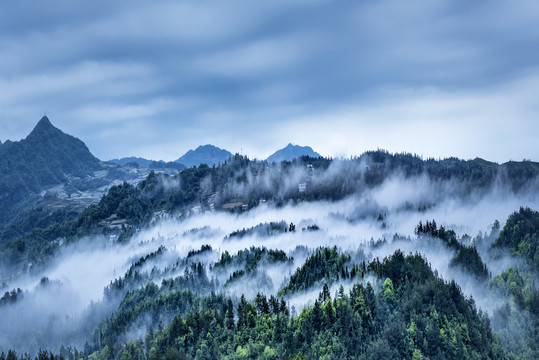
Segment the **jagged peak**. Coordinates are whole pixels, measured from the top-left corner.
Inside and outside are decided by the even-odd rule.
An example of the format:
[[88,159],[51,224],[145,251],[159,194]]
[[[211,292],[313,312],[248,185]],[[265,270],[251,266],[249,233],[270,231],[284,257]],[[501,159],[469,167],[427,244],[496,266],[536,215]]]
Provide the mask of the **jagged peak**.
[[43,124],[47,125],[52,126],[52,125],[49,119],[45,114],[40,120],[38,123],[39,126],[39,124]]
[[53,126],[48,117],[47,116],[43,116],[38,122],[32,131],[28,136],[30,137],[38,135],[45,133],[57,132],[61,132],[60,130]]

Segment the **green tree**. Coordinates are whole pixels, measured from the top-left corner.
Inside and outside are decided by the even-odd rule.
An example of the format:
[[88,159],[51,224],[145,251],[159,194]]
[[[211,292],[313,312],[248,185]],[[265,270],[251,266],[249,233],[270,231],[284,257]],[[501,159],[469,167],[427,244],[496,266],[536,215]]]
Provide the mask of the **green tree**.
[[386,278],[384,281],[383,286],[383,292],[382,292],[384,300],[388,302],[393,302],[395,299],[395,293],[392,280],[390,278]]

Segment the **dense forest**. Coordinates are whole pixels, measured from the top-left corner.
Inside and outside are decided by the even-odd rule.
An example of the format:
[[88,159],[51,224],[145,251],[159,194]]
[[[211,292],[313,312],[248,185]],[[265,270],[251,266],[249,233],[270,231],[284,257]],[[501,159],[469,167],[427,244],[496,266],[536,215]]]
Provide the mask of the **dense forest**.
[[[251,303],[242,295],[238,300],[214,293],[214,287],[200,263],[190,265],[184,274],[170,281],[164,281],[160,287],[151,283],[127,293],[116,311],[95,329],[93,345],[87,345],[83,352],[63,347],[58,355],[40,354],[40,359],[44,356],[72,359],[76,356],[101,359],[126,358],[154,359],[159,358],[254,358],[276,359],[281,358],[355,358],[363,359],[398,358],[408,359],[429,358],[454,359],[469,358],[486,359],[508,358],[492,333],[488,318],[477,309],[473,301],[464,297],[455,282],[445,282],[435,276],[425,259],[419,254],[405,256],[399,250],[390,257],[368,264],[369,272],[382,285],[379,289],[369,282],[356,281],[348,292],[341,285],[336,296],[330,294],[326,284],[312,306],[305,308],[298,314],[288,306],[285,298],[269,297],[259,293]],[[146,320],[151,317],[149,332],[139,340],[123,343],[122,336],[140,320]],[[318,249],[312,257],[324,267],[332,268],[332,256],[334,249]],[[304,288],[308,286],[309,279],[299,280],[296,275],[291,282],[298,283]],[[167,326],[162,325],[168,316]]]

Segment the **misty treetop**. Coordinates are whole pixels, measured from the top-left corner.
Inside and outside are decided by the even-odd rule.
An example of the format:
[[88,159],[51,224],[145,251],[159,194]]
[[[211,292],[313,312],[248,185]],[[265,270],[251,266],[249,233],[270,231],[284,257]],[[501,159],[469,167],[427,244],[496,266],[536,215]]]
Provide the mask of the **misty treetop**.
[[455,257],[451,260],[450,265],[452,267],[459,267],[463,270],[476,277],[483,281],[487,280],[490,276],[488,269],[481,259],[475,246],[471,246],[461,245],[457,251]]
[[[419,255],[405,256],[399,252],[390,257],[367,265],[384,282],[383,289],[376,290],[371,283],[356,282],[348,293],[341,287],[336,297],[332,298],[326,287],[312,306],[305,308],[297,315],[292,314],[285,300],[259,293],[251,303],[243,297],[235,301],[211,294],[205,301],[187,292],[182,293],[184,303],[189,304],[162,329],[154,327],[140,340],[121,343],[111,330],[121,333],[121,323],[106,321],[100,334],[96,357],[131,358],[137,354],[140,359],[158,359],[171,356],[188,359],[217,358],[238,359],[323,358],[360,359],[399,358],[406,359],[428,358],[435,359],[502,359],[507,358],[490,329],[488,319],[477,310],[473,301],[465,298],[454,282],[445,282],[436,277],[424,259]],[[153,294],[146,289],[143,294],[151,298]],[[110,319],[119,319],[117,315]]]
[[503,250],[508,250],[515,264],[490,280],[488,286],[491,293],[490,296],[495,299],[502,299],[492,314],[492,328],[502,344],[514,358],[535,359],[539,357],[539,344],[538,340],[539,328],[539,290],[537,286],[538,264],[537,260],[539,213],[529,208],[522,208],[510,215],[490,250],[494,257],[498,259],[508,255]]
[[[98,313],[108,307],[112,311],[91,331],[86,327],[88,342],[83,350],[63,346],[59,356],[69,359],[156,359],[172,357],[189,359],[208,358],[328,358],[361,359],[395,358],[410,359],[424,358],[437,359],[533,359],[536,354],[533,331],[538,325],[535,317],[539,296],[531,280],[513,269],[493,278],[489,286],[492,292],[508,299],[509,303],[495,310],[492,325],[488,317],[478,310],[473,299],[464,296],[455,281],[443,281],[436,275],[424,257],[418,254],[405,256],[400,250],[388,257],[354,264],[351,255],[336,248],[316,248],[292,275],[279,294],[285,298],[259,293],[251,300],[240,294],[231,296],[219,290],[228,286],[211,277],[211,271],[241,266],[243,270],[231,270],[230,281],[239,280],[249,272],[254,277],[262,275],[258,265],[285,263],[294,260],[286,252],[258,247],[247,248],[231,255],[227,250],[223,251],[219,260],[210,267],[202,262],[213,250],[210,245],[204,245],[198,250],[190,250],[184,260],[168,258],[169,270],[157,270],[152,264],[162,262],[169,252],[163,247],[133,260],[125,275],[110,284],[102,304],[94,304],[91,313]],[[453,232],[441,231],[434,221],[427,221],[422,233],[440,236],[440,242],[456,252],[454,261],[466,264],[479,255],[475,248],[461,243]],[[322,286],[322,291],[312,304],[296,309],[287,302],[313,286]],[[3,306],[22,300],[23,292],[10,291],[2,299]],[[328,285],[341,282],[338,292],[333,295]],[[41,352],[41,358],[58,356]],[[162,278],[159,286],[154,280]],[[520,339],[510,336],[519,333]],[[43,279],[43,287],[50,283]],[[345,292],[343,283],[350,287]]]
[[[127,293],[117,310],[94,331],[92,342],[82,351],[63,347],[59,356],[68,359],[82,358],[87,359],[158,359],[171,357],[188,359],[211,358],[242,359],[316,358],[369,359],[391,358],[414,359],[420,358],[443,359],[503,359],[507,357],[489,328],[488,319],[477,310],[473,301],[465,298],[454,282],[445,282],[436,277],[427,263],[420,255],[405,256],[399,251],[390,257],[369,263],[367,267],[384,283],[378,290],[369,282],[356,282],[347,293],[342,286],[335,298],[331,295],[326,285],[312,306],[303,309],[296,316],[284,299],[258,293],[251,303],[242,296],[235,300],[212,292],[202,298],[189,290],[174,290],[165,282],[161,287],[151,284]],[[137,339],[127,341],[125,335],[141,326],[150,330]],[[51,353],[39,352],[39,359],[57,357]],[[9,357],[16,357],[13,351]]]
[[513,255],[521,257],[525,259],[535,272],[539,274],[539,212],[528,208],[521,208],[518,212],[513,213],[508,219],[505,225],[501,231],[499,237],[494,244],[494,247],[504,247],[509,249]]
[[455,231],[450,229],[447,229],[443,226],[438,227],[434,219],[431,221],[427,220],[424,225],[421,220],[416,228],[415,234],[419,236],[430,235],[428,236],[439,238],[445,242],[448,246],[457,249],[460,247]]
[[481,258],[475,246],[473,245],[466,245],[458,239],[454,230],[448,230],[443,226],[438,227],[435,220],[430,221],[428,220],[424,223],[420,221],[415,230],[415,234],[420,237],[427,236],[440,239],[445,246],[456,251],[455,255],[451,260],[449,264],[450,267],[462,270],[470,275],[475,277],[482,281],[485,281],[489,279],[490,275],[488,268]]
[[252,246],[251,248],[238,251],[235,255],[231,255],[226,249],[221,255],[220,259],[213,265],[212,270],[219,271],[226,269],[228,267],[238,267],[240,266],[244,268],[246,272],[250,272],[256,270],[260,263],[268,265],[279,263],[287,264],[292,263],[294,259],[290,257],[282,250],[278,250],[268,249],[264,247],[256,247]]
[[292,226],[289,226],[284,220],[279,222],[262,223],[248,229],[242,228],[244,229],[234,231],[227,236],[227,239],[232,240],[235,238],[242,238],[249,235],[254,235],[263,237],[267,237],[271,236],[275,234],[285,233],[288,229],[292,229]]
[[356,265],[352,264],[350,255],[340,254],[336,248],[331,249],[327,248],[317,249],[306,261],[301,267],[299,267],[291,277],[288,284],[280,290],[279,294],[284,295],[305,290],[312,286],[325,282],[331,283],[340,279],[348,279],[353,278],[356,274],[361,272]]

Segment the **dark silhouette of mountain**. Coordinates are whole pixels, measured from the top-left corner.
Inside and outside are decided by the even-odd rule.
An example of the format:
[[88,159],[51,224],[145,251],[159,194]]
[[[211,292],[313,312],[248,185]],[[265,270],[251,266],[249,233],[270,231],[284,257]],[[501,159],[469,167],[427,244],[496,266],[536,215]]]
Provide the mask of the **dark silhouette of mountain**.
[[321,155],[315,152],[311,147],[307,146],[300,146],[289,143],[286,147],[277,151],[271,155],[266,159],[269,162],[278,162],[286,160],[286,161],[290,161],[298,157],[303,156],[307,156],[315,158],[321,157]]
[[194,150],[190,150],[174,162],[183,164],[187,167],[198,166],[201,164],[206,164],[210,166],[220,163],[222,163],[230,158],[233,154],[226,150],[209,144],[201,146]]
[[12,142],[8,141],[2,145],[2,154],[0,161],[0,229],[11,217],[15,216],[12,210],[14,206],[28,199],[31,194],[36,194],[47,186],[64,183],[68,175],[83,177],[90,174],[94,171],[102,168],[101,162],[93,156],[82,141],[70,135],[64,133],[52,125],[45,115],[37,124],[31,133],[24,140]]

